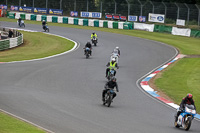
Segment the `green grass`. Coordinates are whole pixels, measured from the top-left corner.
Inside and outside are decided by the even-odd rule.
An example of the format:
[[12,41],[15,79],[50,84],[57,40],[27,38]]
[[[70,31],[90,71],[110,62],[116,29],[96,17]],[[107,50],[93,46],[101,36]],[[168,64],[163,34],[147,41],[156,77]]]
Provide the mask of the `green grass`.
[[21,45],[15,48],[3,51],[0,51],[0,62],[6,62],[15,61],[28,60],[41,58],[57,54],[70,50],[72,47],[73,49],[74,44],[73,42],[63,38],[51,35],[49,35],[39,32],[29,32],[21,31],[19,32],[23,33],[24,40],[24,44]]
[[6,114],[1,112],[0,115],[0,133],[44,133],[46,132],[42,130],[37,128],[37,127],[34,126],[20,120],[14,118]]
[[[65,27],[82,29],[100,31],[115,33],[121,34],[138,37],[143,38],[144,38],[161,42],[177,47],[179,49],[180,53],[188,55],[196,55],[200,54],[200,38],[195,38],[179,36],[175,36],[170,34],[153,32],[151,34],[151,32],[136,30],[124,30],[116,29],[102,28],[96,27],[82,26],[66,24],[54,23],[50,23],[47,25],[52,26],[56,26]],[[0,18],[0,21],[5,21],[14,22],[18,21],[16,19]],[[41,22],[25,20],[25,23],[42,25],[41,24]]]
[[183,97],[184,97],[188,94],[186,93],[192,93],[194,98],[196,107],[197,107],[197,111],[200,112],[200,69],[200,58],[185,58],[180,60],[174,65],[172,65],[167,68],[166,71],[163,72],[161,77],[155,80],[155,83],[158,88],[169,96],[178,104],[180,104],[181,101]]

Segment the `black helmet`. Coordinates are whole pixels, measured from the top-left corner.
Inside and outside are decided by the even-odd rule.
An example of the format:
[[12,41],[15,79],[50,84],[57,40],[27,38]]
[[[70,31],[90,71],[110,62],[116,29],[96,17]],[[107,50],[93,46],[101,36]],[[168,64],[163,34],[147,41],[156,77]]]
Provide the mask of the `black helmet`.
[[111,80],[115,82],[116,82],[117,79],[114,77],[112,77]]
[[89,40],[87,43],[88,44],[90,44]]
[[95,34],[95,32],[91,33],[94,34]]

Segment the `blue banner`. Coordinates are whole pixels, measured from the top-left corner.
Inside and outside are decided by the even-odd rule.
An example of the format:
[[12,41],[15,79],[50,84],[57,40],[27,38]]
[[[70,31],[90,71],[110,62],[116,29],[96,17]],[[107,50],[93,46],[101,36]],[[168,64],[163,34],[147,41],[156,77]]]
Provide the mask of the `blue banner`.
[[75,17],[79,16],[78,15],[78,12],[76,11],[71,11],[70,14],[70,16]]
[[47,9],[45,8],[34,8],[33,11],[33,13],[43,14],[47,14]]
[[63,15],[63,10],[55,9],[49,9],[49,14],[52,15]]
[[146,16],[139,16],[139,22],[146,22]]
[[128,19],[128,21],[137,21],[137,18],[139,17],[135,16],[130,16],[129,14]]
[[31,7],[24,7],[20,6],[19,9],[20,12],[23,12],[32,13],[33,8]]
[[81,12],[81,16],[80,14],[81,17],[86,17],[97,18],[101,18],[102,14],[99,12]]
[[2,5],[1,3],[0,8],[3,10],[7,10],[7,5]]
[[18,8],[20,7],[11,5],[10,10],[13,11],[18,11],[20,9]]

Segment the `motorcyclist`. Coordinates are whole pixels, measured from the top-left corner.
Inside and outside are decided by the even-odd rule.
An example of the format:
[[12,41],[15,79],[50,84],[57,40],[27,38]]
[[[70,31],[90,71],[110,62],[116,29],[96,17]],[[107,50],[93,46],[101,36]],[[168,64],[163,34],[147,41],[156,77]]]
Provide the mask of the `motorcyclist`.
[[120,55],[120,51],[118,45],[113,51],[112,53],[114,54],[118,54],[119,57]]
[[18,22],[19,27],[21,25],[21,21],[22,21],[21,17],[19,17]]
[[45,31],[46,25],[47,24],[45,20],[43,20],[42,23],[43,28]]
[[94,31],[91,35],[91,40],[93,44],[93,37],[97,37],[96,38],[98,42],[98,38],[96,33]]
[[178,111],[176,117],[176,122],[178,120],[178,116],[182,113],[185,108],[186,103],[187,104],[190,105],[194,105],[194,109],[196,110],[196,109],[193,98],[192,94],[188,93],[186,97],[184,98],[183,98]]
[[111,58],[113,59],[109,62],[108,63],[106,66],[108,67],[106,70],[106,78],[108,75],[108,73],[110,69],[114,69],[115,73],[114,71],[114,77],[116,74],[116,67],[118,69],[119,68],[117,63],[116,62],[115,58]]
[[86,54],[86,50],[87,47],[90,48],[90,55],[92,55],[92,46],[90,42],[87,42],[84,49],[85,49],[84,51],[85,53],[83,54]]
[[[105,95],[109,89],[113,89],[116,88],[116,91],[119,92],[118,85],[116,81],[116,78],[115,77],[111,77],[113,78],[105,84],[104,88],[105,88],[102,93],[102,100],[104,103],[105,99]],[[116,98],[116,94],[114,91],[113,98],[113,100],[115,96]]]

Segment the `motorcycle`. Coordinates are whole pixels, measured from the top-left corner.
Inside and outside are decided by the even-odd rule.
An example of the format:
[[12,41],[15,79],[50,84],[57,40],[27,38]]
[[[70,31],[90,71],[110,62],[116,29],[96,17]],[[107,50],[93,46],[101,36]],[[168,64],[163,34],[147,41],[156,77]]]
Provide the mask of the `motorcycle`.
[[46,33],[46,31],[49,32],[49,29],[47,23],[43,28],[45,31]]
[[85,50],[86,59],[89,58],[90,54],[90,48],[86,47]]
[[193,105],[190,105],[186,104],[185,106],[185,110],[183,110],[183,112],[178,116],[178,120],[176,122],[176,117],[175,119],[174,126],[177,128],[182,127],[187,131],[189,130],[191,125],[192,121],[193,120],[196,113],[196,110],[195,110]]
[[109,82],[111,80],[112,78],[113,77],[114,77],[115,70],[113,69],[115,68],[113,68],[109,70],[107,78]]
[[19,27],[25,27],[25,24],[23,20],[21,20],[20,26],[18,21],[17,20],[17,25],[19,25]]
[[109,89],[105,95],[105,96],[104,100],[103,105],[106,105],[107,107],[111,107],[110,106],[112,102],[113,96],[115,92],[114,90],[109,88]]
[[94,44],[94,46],[97,46],[97,39],[94,35],[92,39],[92,44]]

